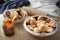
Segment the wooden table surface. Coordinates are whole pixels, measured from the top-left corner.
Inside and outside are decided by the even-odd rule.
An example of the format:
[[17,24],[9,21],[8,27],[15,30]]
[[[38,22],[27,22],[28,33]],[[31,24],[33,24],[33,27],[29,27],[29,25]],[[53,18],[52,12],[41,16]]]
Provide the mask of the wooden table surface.
[[23,23],[17,24],[15,28],[15,34],[13,36],[9,37],[5,36],[2,28],[2,23],[3,17],[0,13],[0,40],[60,40],[60,25],[59,28],[56,34],[53,35],[48,37],[42,38],[37,38],[33,36],[24,30]]

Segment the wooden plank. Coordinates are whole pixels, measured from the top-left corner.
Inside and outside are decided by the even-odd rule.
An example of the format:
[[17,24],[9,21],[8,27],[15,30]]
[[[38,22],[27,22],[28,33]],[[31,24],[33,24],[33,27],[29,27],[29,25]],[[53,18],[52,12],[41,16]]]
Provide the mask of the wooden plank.
[[24,30],[23,23],[21,23],[17,25],[16,25],[15,29],[15,33],[14,36],[9,37],[5,36],[3,32],[1,22],[2,24],[3,19],[1,19],[2,18],[3,18],[1,14],[0,17],[0,40],[59,40],[60,38],[60,22],[59,24],[59,28],[56,34],[49,37],[41,38],[37,38],[33,36]]

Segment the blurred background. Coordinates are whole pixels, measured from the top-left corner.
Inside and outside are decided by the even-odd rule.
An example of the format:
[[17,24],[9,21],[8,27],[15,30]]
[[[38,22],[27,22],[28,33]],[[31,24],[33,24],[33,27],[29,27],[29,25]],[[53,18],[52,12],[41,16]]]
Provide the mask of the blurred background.
[[[60,1],[58,0],[0,0],[0,13],[1,13],[6,9],[11,9],[17,7],[28,6],[32,8],[33,8],[47,12],[50,12],[50,14],[53,13],[52,15],[60,15],[60,8],[59,7]],[[10,1],[16,1],[14,2],[16,3],[14,3],[10,2],[11,3],[9,4],[9,1]],[[20,2],[16,2],[17,1],[18,1]],[[9,5],[11,4],[13,5]],[[56,5],[56,3],[57,3],[57,4]],[[17,4],[18,4],[18,5],[17,6]]]

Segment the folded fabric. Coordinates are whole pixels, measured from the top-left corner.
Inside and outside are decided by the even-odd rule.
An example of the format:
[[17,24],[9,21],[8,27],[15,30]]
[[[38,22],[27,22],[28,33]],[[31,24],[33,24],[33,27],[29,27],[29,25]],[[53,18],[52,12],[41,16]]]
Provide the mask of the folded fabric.
[[28,6],[30,5],[30,2],[27,0],[5,0],[7,1],[3,4],[1,9],[0,10],[0,14],[3,13],[4,10],[7,9],[18,8],[16,7]]
[[47,12],[55,12],[57,8],[57,7],[53,2],[49,1],[35,1],[33,0],[34,2],[31,1],[30,3],[31,3],[30,7],[33,8],[40,10]]

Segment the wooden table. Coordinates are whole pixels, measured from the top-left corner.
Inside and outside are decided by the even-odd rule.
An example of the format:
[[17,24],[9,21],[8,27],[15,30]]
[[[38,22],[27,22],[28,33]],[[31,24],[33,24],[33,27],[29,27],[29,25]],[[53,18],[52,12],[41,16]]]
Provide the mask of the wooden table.
[[60,40],[60,25],[58,31],[55,35],[53,35],[48,37],[42,38],[37,38],[31,35],[27,32],[24,30],[23,23],[17,24],[17,25],[15,29],[15,34],[13,36],[9,37],[5,36],[3,32],[2,25],[3,17],[0,13],[0,40]]

